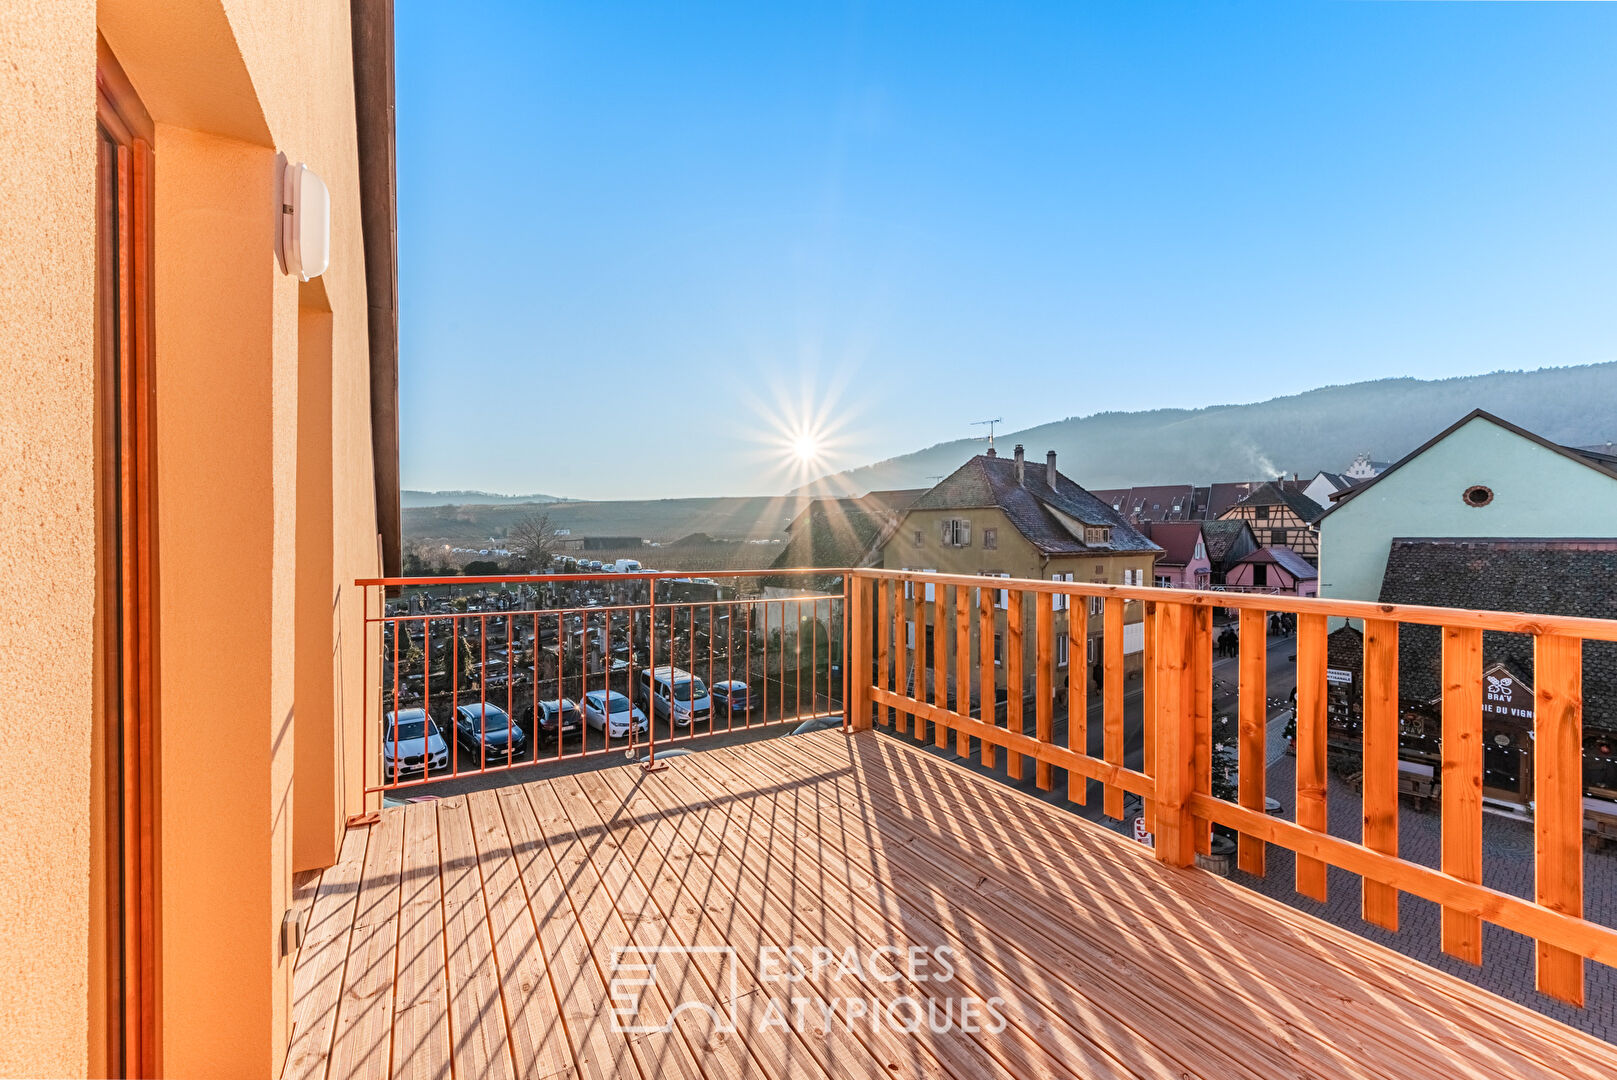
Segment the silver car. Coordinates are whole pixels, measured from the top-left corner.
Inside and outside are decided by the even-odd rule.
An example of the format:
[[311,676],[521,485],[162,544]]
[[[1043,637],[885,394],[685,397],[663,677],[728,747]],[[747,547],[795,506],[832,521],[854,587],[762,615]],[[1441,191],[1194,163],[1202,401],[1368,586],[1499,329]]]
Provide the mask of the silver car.
[[589,726],[606,731],[609,736],[615,738],[627,735],[632,727],[638,733],[645,733],[649,726],[646,716],[639,707],[632,705],[627,697],[615,691],[592,690],[584,695],[582,704],[585,720]]

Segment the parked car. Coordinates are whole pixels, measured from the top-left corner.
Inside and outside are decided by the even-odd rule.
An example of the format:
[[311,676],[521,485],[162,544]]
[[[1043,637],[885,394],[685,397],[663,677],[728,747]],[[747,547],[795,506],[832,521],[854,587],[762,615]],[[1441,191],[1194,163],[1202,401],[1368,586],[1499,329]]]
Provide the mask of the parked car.
[[386,712],[384,718],[382,756],[384,782],[415,773],[447,770],[449,763],[449,748],[432,720],[421,707]]
[[481,751],[481,761],[520,756],[527,747],[527,736],[523,728],[498,706],[486,703],[461,704],[456,711],[456,737],[462,747],[474,753]]
[[750,689],[746,683],[738,680],[728,680],[715,683],[709,690],[714,716],[719,719],[733,718],[744,719],[749,715],[753,707],[750,697]]
[[706,720],[711,715],[712,703],[705,685],[701,679],[682,669],[667,666],[640,673],[639,695],[642,708],[646,708],[653,717],[660,719],[671,717],[675,726],[686,727],[697,721]]
[[615,691],[591,690],[584,695],[582,704],[585,721],[592,727],[606,731],[610,737],[622,737],[629,733],[631,725],[637,733],[646,732],[649,726],[644,712],[632,704],[626,696]]
[[537,733],[540,742],[554,746],[559,735],[573,735],[580,731],[583,720],[576,705],[569,697],[557,700],[539,701],[537,709],[539,719]]

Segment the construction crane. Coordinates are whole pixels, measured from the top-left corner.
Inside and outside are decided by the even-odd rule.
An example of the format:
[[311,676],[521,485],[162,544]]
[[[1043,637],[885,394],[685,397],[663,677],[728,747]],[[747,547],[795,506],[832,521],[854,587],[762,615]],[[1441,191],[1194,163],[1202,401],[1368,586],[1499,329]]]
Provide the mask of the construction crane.
[[1004,422],[1002,418],[995,418],[987,420],[972,422],[972,426],[988,426],[990,430],[986,440],[991,448],[994,442],[994,426]]

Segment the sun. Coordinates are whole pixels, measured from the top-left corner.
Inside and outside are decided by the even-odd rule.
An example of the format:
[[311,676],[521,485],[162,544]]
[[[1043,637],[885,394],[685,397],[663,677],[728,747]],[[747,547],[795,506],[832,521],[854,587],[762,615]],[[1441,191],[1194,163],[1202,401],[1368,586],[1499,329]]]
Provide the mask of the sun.
[[804,433],[799,435],[793,439],[791,449],[794,456],[799,463],[805,464],[812,464],[819,460],[821,453],[821,447],[818,439],[811,433]]

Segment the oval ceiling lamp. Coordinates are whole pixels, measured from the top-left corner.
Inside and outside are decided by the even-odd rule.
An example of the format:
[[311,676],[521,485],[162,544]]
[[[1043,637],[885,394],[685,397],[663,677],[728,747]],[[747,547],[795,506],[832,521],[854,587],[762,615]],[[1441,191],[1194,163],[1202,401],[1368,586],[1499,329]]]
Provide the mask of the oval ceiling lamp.
[[330,252],[330,193],[323,180],[303,163],[287,166],[283,177],[282,246],[285,272],[298,277],[302,281],[308,281],[323,274],[329,266]]

